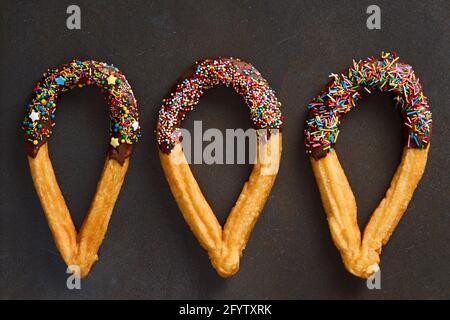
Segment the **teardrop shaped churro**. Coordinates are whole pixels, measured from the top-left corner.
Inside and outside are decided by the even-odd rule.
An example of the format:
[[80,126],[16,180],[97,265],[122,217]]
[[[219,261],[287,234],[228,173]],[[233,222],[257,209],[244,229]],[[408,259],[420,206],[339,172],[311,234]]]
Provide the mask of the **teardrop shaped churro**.
[[[426,165],[432,129],[432,119],[427,100],[411,66],[401,62],[395,54],[383,53],[380,58],[369,58],[363,61],[355,62],[349,70],[340,75],[331,74],[332,78],[324,91],[309,104],[309,113],[304,131],[305,143],[320,193],[334,243],[340,252],[345,266],[349,272],[359,277],[368,278],[379,270],[380,257],[382,246],[386,244],[405,211],[422,176]],[[353,108],[364,93],[374,89],[391,92],[395,95],[394,99],[401,114],[406,135],[402,158],[384,198],[373,213],[366,227],[362,238],[357,222],[357,213],[356,202],[350,186],[334,149],[339,133],[339,125],[343,116]]]
[[[32,100],[27,107],[27,113],[23,123],[25,142],[31,174],[35,187],[57,247],[67,265],[75,271],[79,271],[81,277],[86,276],[95,262],[98,258],[97,253],[104,238],[113,209],[129,165],[129,158],[132,152],[132,144],[137,142],[140,132],[137,104],[132,90],[125,77],[116,67],[101,62],[75,60],[67,64],[47,71],[35,87]],[[81,87],[92,84],[100,88],[104,95],[110,109],[111,124],[107,158],[89,211],[78,234],[75,227],[54,173],[53,167],[48,152],[47,142],[53,131],[57,101],[60,94],[76,87]]]
[[[281,150],[282,135],[280,131],[282,123],[280,105],[273,91],[255,68],[249,64],[233,58],[207,59],[197,63],[189,74],[188,72],[165,100],[160,110],[157,129],[157,138],[161,163],[171,190],[186,221],[203,248],[207,250],[212,264],[220,276],[227,277],[234,275],[238,271],[240,258],[253,228],[266,202],[278,172]],[[232,86],[244,99],[250,108],[251,119],[256,129],[266,129],[257,137],[256,150],[256,160],[249,178],[244,187],[223,228],[222,228],[193,176],[181,146],[179,128],[187,112],[192,110],[206,90],[217,85]]]

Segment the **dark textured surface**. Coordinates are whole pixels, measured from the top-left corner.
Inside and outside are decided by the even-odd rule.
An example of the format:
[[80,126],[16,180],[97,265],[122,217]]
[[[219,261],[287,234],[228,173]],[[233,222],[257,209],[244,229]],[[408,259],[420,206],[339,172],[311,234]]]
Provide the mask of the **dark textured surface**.
[[[373,1],[220,1],[78,1],[82,11],[82,31],[70,31],[65,28],[67,1],[1,1],[0,56],[1,109],[0,298],[193,298],[303,299],[308,298],[450,298],[450,249],[448,184],[449,148],[449,33],[448,26],[450,6],[448,1],[376,1],[382,10],[382,30],[371,31],[366,28],[366,9]],[[403,61],[413,66],[423,85],[433,111],[434,131],[427,169],[406,213],[382,254],[382,290],[369,291],[364,283],[345,271],[331,239],[320,199],[303,145],[302,130],[308,102],[326,85],[328,74],[347,68],[352,60],[379,54],[381,50],[396,50]],[[283,104],[285,120],[283,159],[276,185],[248,243],[237,275],[227,281],[218,277],[178,211],[160,167],[153,131],[160,102],[181,71],[198,59],[218,55],[239,57],[254,64],[271,83]],[[74,57],[95,59],[117,65],[126,74],[140,104],[143,137],[135,149],[125,183],[115,208],[107,235],[100,251],[100,259],[78,292],[66,289],[65,266],[55,247],[31,181],[19,127],[33,86],[47,68],[69,61]],[[107,138],[107,110],[99,92],[91,88],[66,93],[60,101],[56,128],[49,145],[57,176],[75,221],[79,226],[90,203],[104,161]],[[386,190],[401,155],[401,126],[390,95],[373,94],[359,104],[360,108],[346,117],[337,150],[357,199],[360,225],[364,224]],[[208,199],[223,222],[250,171],[250,165],[195,165],[193,170]],[[185,128],[192,128],[194,120],[203,120],[204,128],[248,128],[250,124],[244,104],[232,90],[219,88],[209,91],[185,122]]]

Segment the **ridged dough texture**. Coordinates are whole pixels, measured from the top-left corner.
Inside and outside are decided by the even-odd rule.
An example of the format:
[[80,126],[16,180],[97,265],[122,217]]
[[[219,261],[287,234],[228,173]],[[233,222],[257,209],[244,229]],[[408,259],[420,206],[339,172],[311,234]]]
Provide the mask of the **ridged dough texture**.
[[33,181],[56,245],[65,262],[69,266],[79,266],[80,277],[85,277],[89,272],[92,266],[98,259],[97,253],[104,238],[112,212],[128,168],[129,159],[125,159],[124,165],[120,165],[117,161],[107,158],[93,199],[89,211],[78,234],[54,173],[53,167],[49,157],[47,144],[43,144],[35,158],[28,157],[28,160]]
[[426,165],[429,147],[422,149],[404,147],[402,158],[384,198],[373,213],[365,229],[362,241],[360,230],[357,223],[357,208],[355,198],[345,174],[341,166],[335,151],[330,152],[327,156],[318,160],[310,158],[312,166],[327,217],[333,241],[340,252],[346,269],[353,274],[362,278],[368,278],[379,270],[380,257],[382,246],[386,244],[405,211],[422,176]]
[[239,269],[240,258],[248,240],[251,232],[267,200],[277,175],[281,156],[282,140],[282,133],[273,133],[267,143],[257,139],[257,157],[248,181],[244,185],[241,193],[235,205],[231,210],[223,229],[203,194],[190,169],[182,149],[181,143],[177,143],[170,154],[159,151],[161,163],[171,190],[180,210],[191,229],[203,248],[207,250],[212,264],[220,276],[227,277],[234,275]]

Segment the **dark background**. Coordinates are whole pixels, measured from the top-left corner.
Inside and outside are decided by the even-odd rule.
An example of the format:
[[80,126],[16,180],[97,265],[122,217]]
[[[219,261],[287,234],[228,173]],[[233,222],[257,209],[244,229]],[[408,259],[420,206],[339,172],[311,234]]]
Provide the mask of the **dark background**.
[[[56,1],[1,1],[0,106],[1,139],[0,298],[46,298],[69,299],[87,298],[204,299],[296,299],[329,298],[383,299],[388,298],[450,298],[450,252],[448,174],[449,160],[449,30],[450,6],[448,1],[375,1],[381,8],[382,30],[368,30],[366,9],[373,1]],[[420,78],[433,111],[434,131],[426,172],[402,220],[382,254],[382,290],[367,290],[365,281],[354,277],[346,271],[332,242],[318,192],[302,141],[306,106],[328,81],[328,74],[346,69],[353,60],[380,54],[381,50],[398,52],[401,60],[411,64]],[[217,56],[239,57],[255,65],[269,81],[282,102],[285,118],[283,157],[279,174],[269,200],[253,232],[242,259],[239,273],[226,281],[217,276],[208,259],[185,223],[173,199],[160,166],[154,132],[160,101],[182,71],[197,59]],[[86,279],[82,280],[82,290],[69,291],[66,287],[66,268],[54,244],[33,186],[22,142],[20,126],[33,86],[47,68],[67,62],[75,57],[88,58],[115,64],[124,72],[133,88],[139,103],[143,136],[134,151],[129,170],[100,252],[100,259]],[[75,222],[79,226],[89,205],[104,162],[108,136],[107,109],[97,89],[87,88],[66,93],[60,100],[56,129],[49,145],[55,170]],[[401,156],[402,140],[400,120],[393,108],[392,96],[374,93],[360,103],[358,110],[349,114],[343,124],[337,151],[357,199],[359,220],[362,227],[385,192]],[[250,165],[194,165],[193,171],[217,215],[224,221],[251,169]],[[208,92],[183,125],[192,129],[194,120],[203,120],[203,128],[247,128],[251,127],[246,106],[231,89],[215,88]],[[73,3],[80,5],[82,13],[82,30],[67,30],[66,25],[66,7]]]

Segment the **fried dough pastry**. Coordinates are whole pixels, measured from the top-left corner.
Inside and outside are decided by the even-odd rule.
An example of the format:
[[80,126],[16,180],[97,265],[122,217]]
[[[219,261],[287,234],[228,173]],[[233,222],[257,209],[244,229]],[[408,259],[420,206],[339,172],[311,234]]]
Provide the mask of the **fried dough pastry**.
[[[230,277],[238,271],[240,258],[255,224],[267,200],[277,175],[281,156],[282,134],[279,130],[282,123],[280,105],[273,91],[255,68],[249,64],[233,58],[219,59],[199,61],[192,71],[186,74],[186,78],[182,79],[170,94],[168,99],[164,100],[159,115],[157,130],[157,138],[161,163],[170,188],[184,218],[203,248],[207,250],[212,264],[221,277]],[[256,147],[256,159],[249,179],[245,184],[235,205],[232,209],[223,228],[219,223],[193,175],[183,151],[180,139],[179,128],[186,112],[191,110],[206,90],[217,85],[232,86],[244,99],[250,108],[251,119],[258,133]]]
[[[382,53],[380,58],[369,58],[363,61],[355,62],[348,71],[340,75],[334,75],[324,91],[309,104],[309,113],[305,128],[305,143],[327,217],[333,241],[340,252],[346,269],[353,274],[362,278],[368,278],[378,271],[382,246],[386,244],[405,211],[422,176],[426,165],[431,135],[432,121],[428,103],[418,79],[409,65],[399,62],[396,54]],[[373,213],[366,227],[362,238],[357,222],[357,210],[355,198],[345,174],[340,164],[334,147],[339,133],[339,125],[343,116],[351,110],[364,92],[369,92],[373,89],[393,92],[397,106],[402,116],[406,137],[402,158],[385,196]]]
[[[49,70],[37,84],[34,90],[33,99],[27,107],[27,114],[23,122],[25,142],[32,179],[57,247],[65,262],[73,272],[79,272],[79,276],[85,277],[98,259],[97,253],[105,236],[110,218],[128,168],[133,143],[137,142],[140,133],[137,104],[130,86],[122,73],[115,67],[100,62],[75,60],[65,65]],[[57,101],[60,94],[75,87],[81,87],[92,84],[100,88],[104,95],[110,109],[111,122],[110,133],[110,138],[106,160],[91,206],[79,232],[77,232],[57,181],[49,155],[47,142],[53,131]]]

